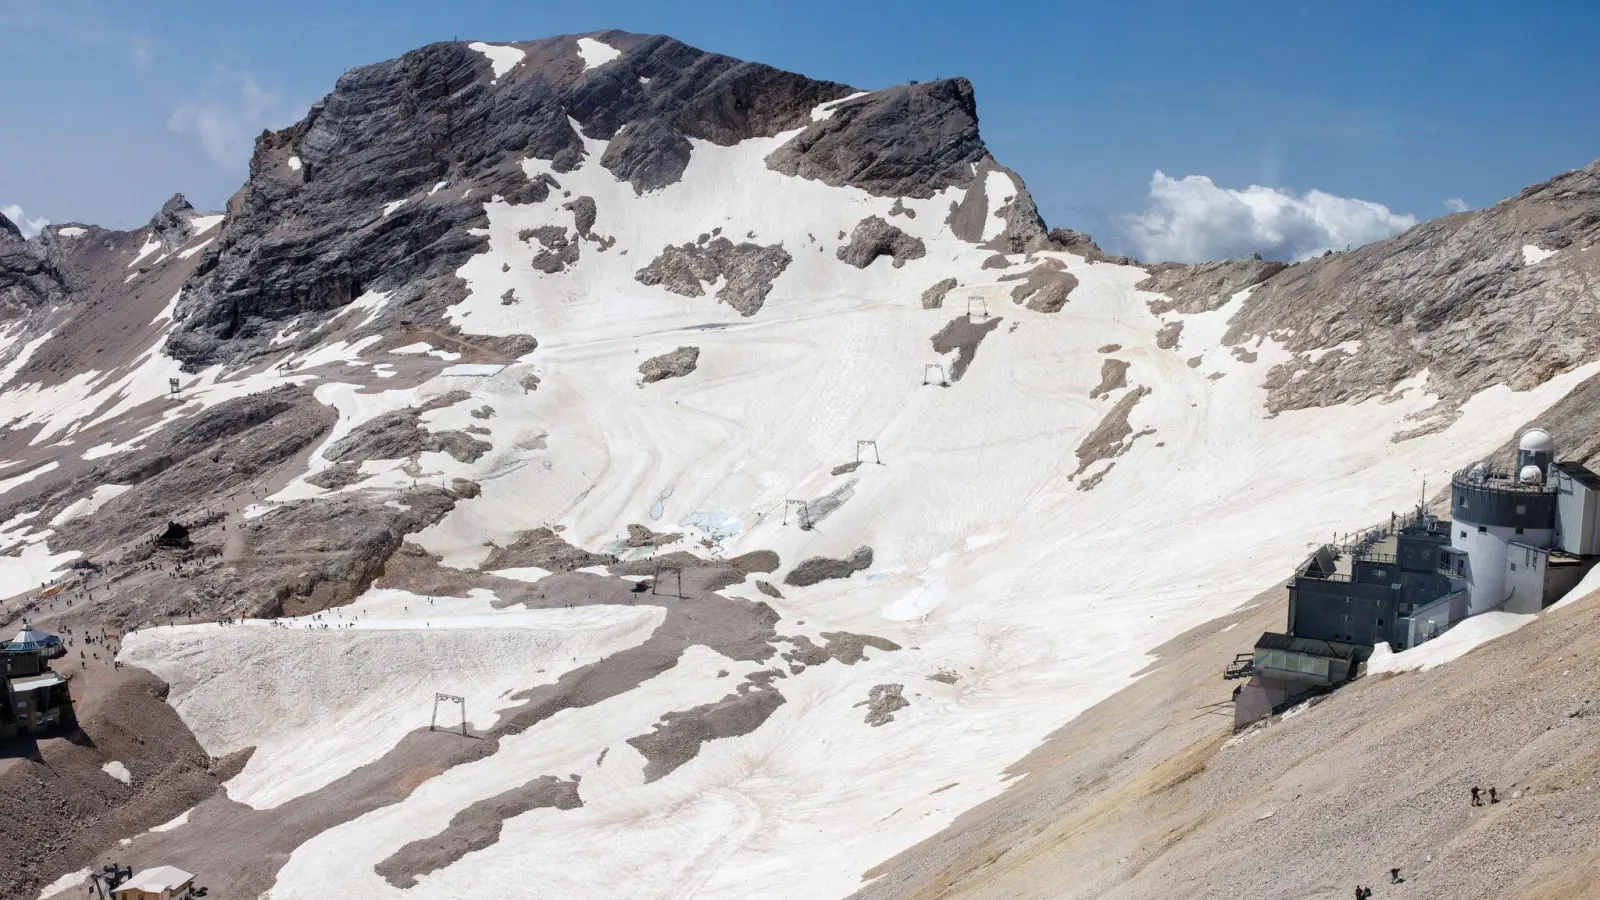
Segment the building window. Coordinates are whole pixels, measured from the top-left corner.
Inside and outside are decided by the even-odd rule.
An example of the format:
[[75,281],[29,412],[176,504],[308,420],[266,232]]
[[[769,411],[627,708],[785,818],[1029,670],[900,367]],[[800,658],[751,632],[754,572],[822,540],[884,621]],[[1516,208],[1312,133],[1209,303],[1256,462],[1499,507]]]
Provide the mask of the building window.
[[1377,620],[1377,623],[1380,627],[1385,625],[1385,621],[1382,617]]
[[1479,534],[1483,534],[1487,532],[1487,527],[1481,525],[1477,527],[1477,531]]
[[1460,533],[1460,537],[1464,539],[1467,538],[1468,534],[1464,529]]
[[1515,563],[1510,563],[1510,570],[1513,571],[1517,571],[1517,564]]
[[1527,513],[1527,509],[1526,505],[1516,505],[1516,515],[1524,515]]
[[1524,528],[1521,526],[1517,526],[1515,529],[1515,534],[1521,535],[1524,534]]

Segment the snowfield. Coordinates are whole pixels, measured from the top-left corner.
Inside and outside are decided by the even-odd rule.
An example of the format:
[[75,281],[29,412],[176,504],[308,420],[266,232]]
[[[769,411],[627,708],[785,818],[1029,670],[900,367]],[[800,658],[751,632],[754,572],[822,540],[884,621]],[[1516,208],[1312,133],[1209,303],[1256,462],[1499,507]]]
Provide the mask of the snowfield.
[[[698,553],[778,552],[785,571],[806,558],[873,548],[873,566],[854,577],[764,596],[747,582],[723,593],[771,604],[785,636],[849,630],[899,643],[851,666],[833,662],[772,682],[787,701],[749,735],[706,741],[692,761],[650,783],[629,738],[648,733],[663,713],[718,701],[757,666],[696,645],[636,688],[586,707],[566,709],[500,742],[497,752],[429,779],[403,800],[323,832],[297,848],[278,875],[271,900],[336,897],[831,898],[859,889],[864,873],[1003,789],[1006,769],[1076,714],[1118,690],[1151,662],[1150,648],[1238,606],[1290,571],[1311,546],[1410,506],[1424,477],[1432,484],[1501,443],[1507,424],[1535,416],[1600,367],[1592,363],[1523,394],[1497,386],[1471,399],[1451,427],[1397,443],[1435,404],[1422,376],[1380,401],[1266,415],[1263,376],[1292,356],[1270,339],[1251,342],[1256,361],[1242,362],[1220,340],[1245,295],[1211,314],[1153,316],[1140,270],[1046,251],[985,270],[995,250],[958,240],[944,220],[960,189],[902,202],[915,218],[890,213],[897,200],[781,175],[763,164],[787,135],[725,147],[697,141],[682,181],[640,196],[598,164],[606,142],[589,140],[586,165],[562,174],[533,159],[523,167],[597,203],[594,231],[615,245],[580,239],[560,193],[537,205],[486,201],[490,249],[459,270],[470,291],[449,315],[468,334],[533,334],[541,347],[511,366],[458,364],[419,386],[387,391],[322,375],[316,397],[341,413],[328,445],[381,414],[464,389],[470,399],[423,414],[431,430],[485,427],[492,449],[470,464],[440,452],[417,459],[427,482],[470,477],[484,489],[413,540],[456,569],[475,569],[524,530],[560,524],[563,539],[592,550],[615,545],[629,523],[689,534]],[[429,719],[434,691],[465,695],[471,727],[490,727],[517,693],[646,640],[664,621],[661,607],[496,608],[486,591],[461,600],[377,589],[320,619],[147,629],[127,636],[122,657],[172,684],[171,701],[210,754],[257,750],[227,789],[230,799],[266,809],[318,790],[386,753]],[[694,244],[701,233],[783,248],[793,257],[757,314],[745,317],[713,296],[685,297],[634,278],[668,245]],[[373,870],[406,844],[438,834],[460,810],[545,774],[582,776],[580,809],[539,808],[508,819],[498,841],[399,889]],[[981,342],[963,378],[947,386],[923,384],[924,364],[952,362],[929,339],[966,308],[971,295],[1001,321]],[[834,255],[858,221],[876,214],[926,243],[927,255],[898,268],[882,257],[859,271]],[[85,384],[3,401],[56,434],[99,409],[108,389]],[[1060,313],[1038,313],[1009,302],[1015,276],[1049,259],[1080,281]],[[1082,466],[1076,451],[1119,401],[1142,388],[1118,456]],[[581,245],[579,259],[557,274],[532,267],[539,245],[518,235],[553,224]],[[785,500],[822,498],[854,477],[852,494],[813,531],[783,523]],[[284,382],[280,376],[231,379],[209,370],[195,382],[195,406]],[[684,345],[701,349],[693,374],[643,385],[638,364]],[[402,492],[418,479],[395,462],[363,462],[360,489]],[[903,685],[908,706],[879,728],[857,706],[883,684]],[[1020,189],[1009,174],[988,173],[986,239],[1006,227],[994,213]],[[378,363],[367,340],[331,345],[295,361]],[[156,352],[116,390],[149,391],[177,366]],[[1091,399],[1107,357],[1128,362],[1127,385]],[[855,458],[857,440],[875,440],[884,460],[836,477],[829,470]],[[333,493],[298,479],[258,507]],[[921,309],[921,292],[946,276],[959,279],[941,309]],[[498,46],[474,44],[503,76],[521,58]],[[1173,321],[1184,325],[1176,350],[1157,347],[1157,332]],[[582,49],[587,66],[605,65],[618,52],[602,44]],[[373,314],[388,298],[371,292],[342,312]],[[525,567],[500,574],[535,582],[549,573]],[[437,355],[427,343],[392,352]]]

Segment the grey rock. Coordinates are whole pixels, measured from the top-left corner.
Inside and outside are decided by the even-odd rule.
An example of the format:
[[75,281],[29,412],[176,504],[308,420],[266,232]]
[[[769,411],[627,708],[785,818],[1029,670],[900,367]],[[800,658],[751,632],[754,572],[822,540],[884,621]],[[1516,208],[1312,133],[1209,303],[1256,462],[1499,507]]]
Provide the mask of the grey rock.
[[[998,216],[1006,223],[1001,232],[983,245],[1002,253],[1027,253],[1050,247],[1045,235],[1044,224],[1030,195],[1015,172],[986,157],[977,164],[970,184],[961,200],[952,203],[946,222],[958,238],[978,244],[987,230],[990,218]],[[1002,172],[1011,180],[1015,193],[1008,199],[987,197],[988,177],[992,172]]]
[[474,462],[493,446],[461,431],[432,432],[424,427],[419,418],[424,409],[406,408],[379,415],[323,450],[323,457],[333,462],[408,458],[424,452],[445,452],[462,462]]
[[957,352],[957,358],[949,368],[949,380],[954,383],[960,380],[974,358],[981,342],[996,329],[1002,320],[1000,317],[990,316],[982,320],[977,320],[970,316],[962,315],[951,320],[931,338],[934,351],[941,354]]
[[1165,324],[1158,330],[1156,340],[1157,347],[1161,349],[1175,349],[1179,342],[1185,323],[1181,321],[1173,321]]
[[656,532],[644,526],[636,524],[627,525],[628,537],[623,545],[629,548],[638,548],[652,546],[661,546],[678,541],[683,537],[682,533],[666,533]]
[[199,214],[181,193],[170,198],[152,218],[146,227],[151,237],[160,243],[164,252],[174,251],[186,243],[193,232],[192,218]]
[[1014,302],[1036,312],[1049,313],[1059,312],[1069,300],[1071,292],[1077,287],[1078,281],[1075,276],[1052,265],[1040,264],[1031,269],[1024,280],[1012,289],[1010,296]]
[[957,279],[952,277],[940,280],[921,294],[921,304],[923,309],[936,309],[942,307],[945,296],[958,285]]
[[20,318],[33,311],[64,303],[72,292],[67,276],[49,256],[41,241],[24,241],[16,225],[0,214],[0,319],[8,320]]
[[891,256],[895,266],[900,267],[908,260],[922,258],[926,252],[925,244],[919,239],[908,235],[882,218],[874,215],[864,219],[855,226],[847,244],[837,249],[835,257],[857,268],[865,268],[880,256]]
[[870,688],[868,699],[854,704],[855,707],[868,706],[864,722],[873,727],[879,727],[894,720],[894,712],[909,707],[909,702],[902,696],[903,684],[879,684]]
[[660,779],[697,756],[701,745],[708,741],[749,734],[759,727],[786,701],[782,694],[766,680],[749,677],[736,691],[717,701],[685,710],[665,713],[648,734],[632,737],[627,740],[647,761],[644,771],[645,784]]
[[727,283],[716,293],[717,300],[727,303],[744,316],[754,315],[760,309],[771,290],[773,282],[787,267],[793,259],[781,245],[763,246],[747,242],[736,245],[723,236],[702,244],[685,243],[681,246],[665,248],[659,256],[635,275],[636,280],[645,285],[658,285],[684,296],[696,297],[705,294],[702,285],[724,277]]
[[897,85],[836,106],[831,116],[813,123],[767,157],[767,166],[777,171],[838,186],[854,186],[879,196],[927,198],[950,186],[964,187],[971,182],[971,166],[989,156],[979,135],[976,106],[972,86],[966,79],[956,78],[914,85]]
[[374,866],[374,871],[396,888],[408,889],[416,886],[419,877],[450,866],[470,853],[483,850],[498,843],[505,821],[538,808],[568,810],[582,807],[577,776],[564,780],[546,774],[522,786],[473,803],[455,813],[446,827],[437,834],[408,843]]
[[806,521],[809,527],[814,527],[835,512],[853,496],[858,479],[850,479],[824,496],[807,501],[805,505],[807,517]]
[[1091,399],[1099,399],[1127,385],[1126,373],[1131,365],[1125,361],[1114,359],[1107,359],[1102,362],[1100,383],[1090,394]]
[[695,370],[700,351],[698,347],[682,346],[669,353],[647,359],[638,368],[644,383],[653,383],[668,378],[687,376]]
[[1083,257],[1089,262],[1104,262],[1121,265],[1136,264],[1135,260],[1126,256],[1114,256],[1106,254],[1094,241],[1089,233],[1063,228],[1052,228],[1046,236],[1047,249],[1069,252]]
[[658,117],[630,123],[608,143],[600,163],[621,180],[631,183],[638,195],[678,182],[687,167],[692,149],[688,139],[669,123]]
[[567,572],[596,565],[604,565],[616,562],[613,556],[589,552],[568,543],[549,528],[541,528],[520,533],[514,542],[504,547],[495,546],[480,568],[487,570],[534,566],[557,572]]
[[[551,178],[529,179],[520,168],[523,158],[547,160],[557,176],[585,163],[575,120],[587,136],[607,141],[623,133],[604,163],[645,191],[681,174],[688,137],[727,145],[800,127],[817,104],[848,95],[849,87],[701,51],[665,37],[606,32],[597,36],[625,50],[623,57],[594,71],[581,68],[572,36],[516,44],[528,57],[495,85],[486,59],[464,43],[434,43],[396,59],[350,70],[299,124],[258,138],[247,183],[231,201],[222,240],[203,254],[180,311],[181,324],[168,343],[169,351],[189,366],[242,361],[267,352],[281,322],[297,316],[312,327],[367,290],[409,291],[407,316],[436,315],[462,295],[455,271],[486,242],[469,232],[486,224],[482,198],[497,193],[513,204],[544,202],[555,185]],[[404,198],[409,201],[386,217],[379,214],[383,203]],[[437,181],[450,181],[451,190],[427,195]],[[283,164],[292,155],[302,160],[298,172]]]
[[588,196],[579,196],[564,204],[563,209],[573,212],[575,228],[581,237],[590,237],[598,215],[597,205],[594,199]]
[[1136,289],[1161,293],[1166,296],[1148,303],[1153,314],[1161,315],[1174,310],[1186,314],[1195,314],[1219,309],[1239,291],[1253,287],[1289,267],[1283,262],[1263,261],[1257,253],[1247,258],[1194,264],[1162,263],[1148,266],[1149,277],[1135,285]]
[[853,551],[849,558],[841,560],[824,557],[813,557],[805,560],[789,572],[784,579],[785,584],[798,587],[810,586],[824,580],[848,578],[855,573],[871,566],[873,559],[873,550],[869,547],[863,547]]
[[[1428,221],[1388,240],[1290,266],[1256,286],[1223,337],[1226,344],[1244,344],[1259,336],[1275,335],[1295,357],[1267,372],[1268,410],[1277,411],[1350,402],[1386,395],[1396,383],[1427,369],[1429,392],[1441,395],[1437,416],[1421,428],[1448,423],[1463,399],[1497,383],[1523,392],[1600,354],[1600,326],[1594,314],[1593,285],[1600,274],[1600,259],[1582,249],[1600,243],[1600,160],[1531,187],[1491,207]],[[1306,353],[1353,340],[1363,341],[1357,354],[1328,353],[1313,362]],[[1524,244],[1558,253],[1531,266],[1522,258]]]

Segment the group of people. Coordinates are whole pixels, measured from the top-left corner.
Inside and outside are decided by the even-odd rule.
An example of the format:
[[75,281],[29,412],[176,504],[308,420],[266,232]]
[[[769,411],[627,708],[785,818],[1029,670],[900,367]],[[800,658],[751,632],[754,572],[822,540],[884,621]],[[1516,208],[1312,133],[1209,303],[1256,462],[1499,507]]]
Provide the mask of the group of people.
[[[1472,806],[1477,807],[1485,805],[1482,799],[1482,793],[1479,787],[1473,786],[1470,791],[1471,801]],[[1496,788],[1492,786],[1487,789],[1488,801],[1489,804],[1494,804],[1499,802],[1497,795]]]

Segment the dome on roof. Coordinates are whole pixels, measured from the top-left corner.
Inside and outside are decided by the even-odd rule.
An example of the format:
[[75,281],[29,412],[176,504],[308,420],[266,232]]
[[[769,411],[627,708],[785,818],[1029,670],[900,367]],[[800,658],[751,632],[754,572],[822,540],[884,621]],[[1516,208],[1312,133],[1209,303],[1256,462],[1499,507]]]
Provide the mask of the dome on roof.
[[1552,453],[1556,450],[1552,436],[1542,428],[1533,428],[1523,433],[1519,442],[1519,449],[1526,451]]
[[7,652],[22,653],[41,651],[64,653],[65,649],[60,637],[36,629],[29,623],[25,621],[21,629],[13,639],[6,644],[4,648]]
[[1544,476],[1542,470],[1536,465],[1530,465],[1523,466],[1519,472],[1519,481],[1526,484],[1537,484],[1542,483]]

